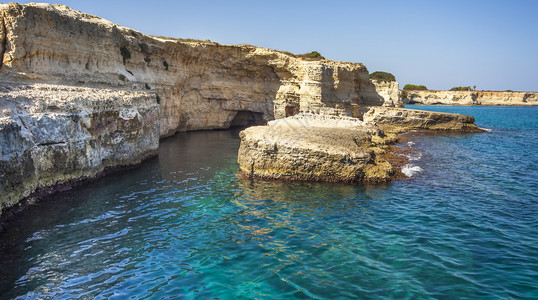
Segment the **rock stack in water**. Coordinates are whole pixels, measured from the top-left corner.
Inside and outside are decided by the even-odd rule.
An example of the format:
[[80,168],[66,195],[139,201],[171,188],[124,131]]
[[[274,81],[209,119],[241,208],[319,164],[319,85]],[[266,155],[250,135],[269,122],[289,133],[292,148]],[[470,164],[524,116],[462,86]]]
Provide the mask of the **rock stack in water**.
[[383,146],[391,141],[378,127],[372,124],[367,124],[355,118],[303,114],[270,122],[265,126],[256,126],[245,129],[240,134],[241,142],[238,158],[241,170],[249,176],[278,179],[342,182],[364,181],[369,182],[382,182],[390,180],[391,176],[394,172],[392,165],[380,155],[384,153]]
[[395,168],[388,159],[388,145],[398,140],[396,134],[415,129],[445,131],[482,131],[473,124],[474,118],[469,116],[386,107],[373,107],[364,116],[364,122],[356,118],[304,114],[270,122],[265,126],[250,127],[240,133],[241,142],[238,158],[241,171],[248,176],[275,179],[344,182],[383,182],[390,181],[395,173]]

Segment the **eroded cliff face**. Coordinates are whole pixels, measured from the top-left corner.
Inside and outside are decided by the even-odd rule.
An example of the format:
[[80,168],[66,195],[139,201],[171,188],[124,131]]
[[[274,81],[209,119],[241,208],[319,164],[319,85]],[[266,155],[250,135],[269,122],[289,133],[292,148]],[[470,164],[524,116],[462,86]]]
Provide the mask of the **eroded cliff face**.
[[443,105],[475,105],[498,106],[508,106],[512,105],[519,106],[527,106],[538,105],[538,92],[520,92],[498,91],[450,91],[426,90],[424,91],[400,91],[401,99],[403,103],[408,104]]
[[98,176],[108,168],[137,164],[146,158],[156,154],[159,140],[159,108],[154,95],[144,92],[134,92],[40,84],[28,85],[0,84],[0,209],[10,207],[36,192],[51,192],[63,185]]
[[74,180],[96,176],[106,168],[134,164],[155,153],[160,138],[182,131],[225,128],[263,122],[304,112],[361,117],[371,106],[381,105],[383,101],[368,78],[368,70],[361,64],[328,61],[305,61],[281,52],[247,45],[223,45],[211,42],[193,41],[149,36],[91,15],[78,12],[61,5],[35,4],[22,5],[12,3],[0,5],[0,83],[4,89],[0,92],[0,143],[1,147],[0,207],[5,208],[41,189],[64,184]]
[[385,106],[396,106],[400,107],[403,105],[400,100],[399,82],[395,81],[372,80],[378,94],[383,98]]
[[108,21],[72,10],[64,6],[40,4],[26,5],[9,4],[3,8],[3,12],[8,41],[4,56],[3,74],[22,79],[44,82],[56,82],[88,86],[109,86],[134,89],[154,89],[159,97],[161,108],[161,136],[167,136],[179,131],[221,128],[228,128],[238,111],[248,111],[261,114],[265,121],[294,114],[300,111],[318,111],[333,114],[354,114],[360,116],[369,106],[382,104],[382,99],[376,94],[374,85],[369,81],[367,69],[361,64],[344,63],[325,60],[318,62],[308,62],[277,51],[245,45],[233,46],[207,42],[188,42],[184,40],[152,37],[114,24]]

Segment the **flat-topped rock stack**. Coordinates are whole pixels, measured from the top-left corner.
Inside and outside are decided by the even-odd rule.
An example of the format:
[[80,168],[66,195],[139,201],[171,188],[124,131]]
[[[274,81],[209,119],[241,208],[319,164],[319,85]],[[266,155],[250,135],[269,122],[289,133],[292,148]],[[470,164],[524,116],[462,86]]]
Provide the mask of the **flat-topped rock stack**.
[[482,132],[474,123],[474,118],[469,116],[386,107],[373,107],[364,116],[364,121],[353,118],[312,115],[299,115],[270,122],[265,126],[256,126],[245,129],[240,134],[241,142],[238,158],[241,171],[249,177],[272,179],[342,182],[386,182],[392,180],[398,166],[394,166],[387,158],[388,146],[397,142],[397,134],[416,129],[423,130],[470,132]]
[[238,158],[241,170],[249,176],[277,179],[342,182],[379,182],[388,181],[393,173],[393,167],[384,159],[377,155],[384,151],[381,147],[388,142],[382,131],[374,125],[367,124],[355,118],[322,116],[310,114],[303,114],[270,122],[265,126],[255,126],[245,129],[240,133],[241,141]]

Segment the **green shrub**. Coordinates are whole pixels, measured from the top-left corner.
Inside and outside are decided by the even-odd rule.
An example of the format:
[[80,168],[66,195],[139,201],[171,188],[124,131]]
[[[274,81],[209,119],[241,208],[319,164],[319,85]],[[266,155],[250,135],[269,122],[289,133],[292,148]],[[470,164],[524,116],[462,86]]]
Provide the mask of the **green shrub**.
[[377,71],[370,74],[369,73],[369,78],[373,80],[390,82],[395,81],[396,81],[395,77],[393,74],[386,72],[381,71]]
[[513,90],[505,90],[505,92],[513,92]]
[[416,85],[410,84],[406,84],[403,88],[403,90],[428,90],[426,86],[422,85]]
[[451,91],[470,91],[472,90],[470,86],[461,86],[459,87],[454,87],[449,90]]
[[313,52],[302,54],[295,56],[306,60],[313,61],[318,61],[322,59],[325,59],[320,53],[316,51],[311,51]]

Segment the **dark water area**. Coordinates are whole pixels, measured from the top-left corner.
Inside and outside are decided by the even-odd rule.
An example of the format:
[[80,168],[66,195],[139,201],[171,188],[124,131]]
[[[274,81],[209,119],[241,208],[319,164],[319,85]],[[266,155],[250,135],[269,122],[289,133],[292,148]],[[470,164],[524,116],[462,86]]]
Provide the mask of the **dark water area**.
[[412,148],[409,165],[404,169],[411,178],[384,185],[314,183],[247,180],[237,175],[238,130],[185,133],[163,141],[157,158],[147,162],[141,168],[110,176],[88,185],[52,196],[30,207],[0,234],[0,299],[208,299],[291,299],[295,298],[352,299],[406,298],[419,299],[538,299],[538,107],[467,107],[413,106],[412,108],[462,113],[475,116],[477,125],[491,131],[484,133],[416,135],[403,146]]

